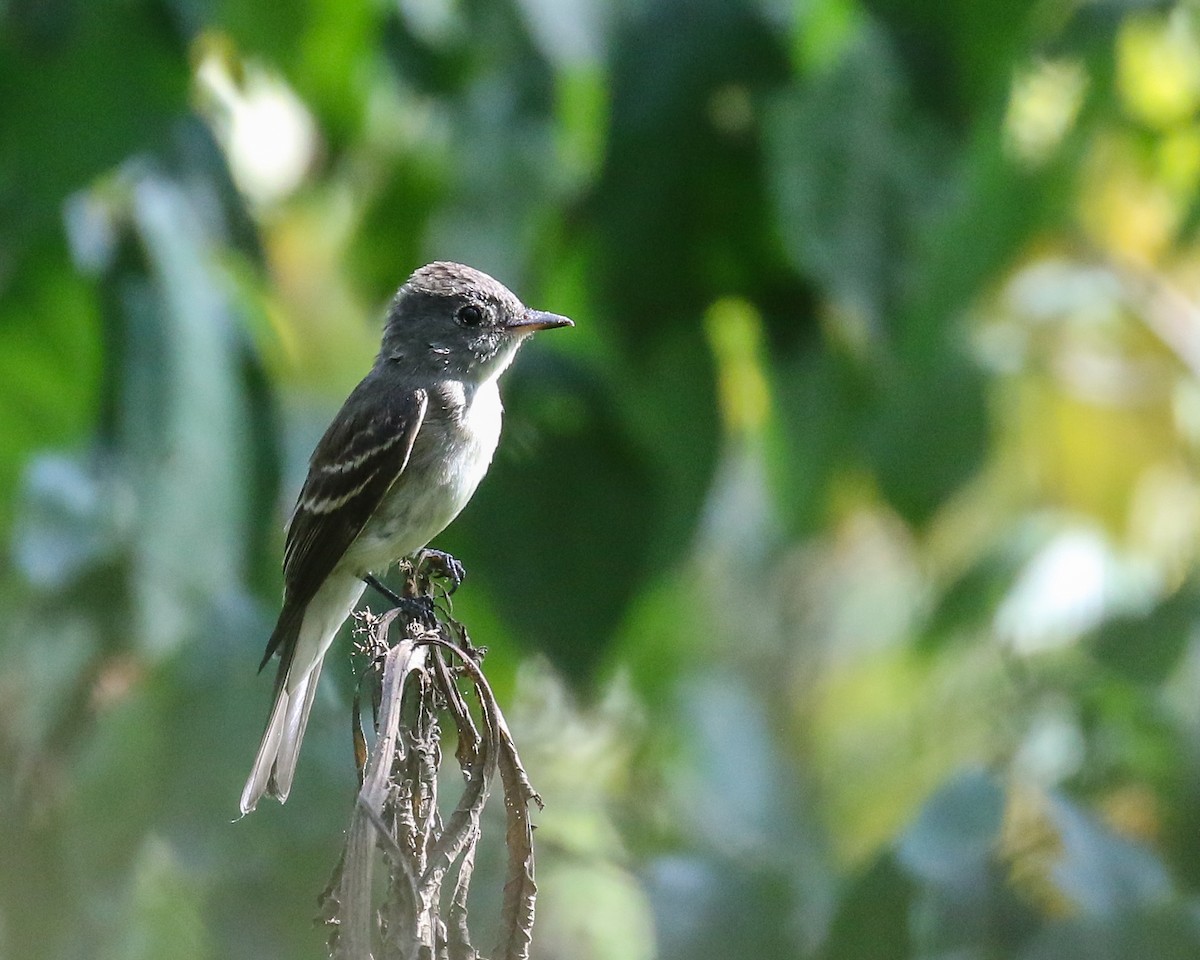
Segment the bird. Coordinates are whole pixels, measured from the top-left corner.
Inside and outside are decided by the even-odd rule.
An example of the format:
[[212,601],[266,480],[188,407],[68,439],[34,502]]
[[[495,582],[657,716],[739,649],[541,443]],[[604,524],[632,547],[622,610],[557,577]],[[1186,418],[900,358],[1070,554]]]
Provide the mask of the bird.
[[397,291],[388,308],[379,351],[370,370],[349,395],[316,446],[286,530],[282,605],[259,669],[278,656],[273,706],[239,804],[243,817],[268,793],[283,803],[291,790],[299,751],[325,657],[337,633],[373,577],[397,561],[418,554],[459,515],[485,475],[499,441],[503,411],[498,382],[523,343],[536,331],[574,326],[568,317],[527,308],[510,290],[489,275],[460,263],[437,261],[418,268]]

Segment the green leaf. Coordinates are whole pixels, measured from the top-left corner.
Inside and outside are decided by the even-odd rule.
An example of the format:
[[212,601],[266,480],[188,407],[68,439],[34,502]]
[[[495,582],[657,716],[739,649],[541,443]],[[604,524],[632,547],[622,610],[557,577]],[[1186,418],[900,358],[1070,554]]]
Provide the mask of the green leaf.
[[1124,677],[1137,683],[1158,684],[1165,680],[1179,661],[1200,619],[1200,590],[1195,583],[1190,583],[1140,615],[1127,615],[1107,621],[1088,641],[1088,646],[1097,661]]
[[1167,903],[1173,895],[1171,881],[1164,864],[1153,850],[1144,845],[1117,835],[1094,819],[1064,795],[1052,796],[1049,808],[1050,820],[1057,831],[1062,853],[1053,870],[1054,880],[1059,890],[1080,912],[1103,917],[1124,909],[1143,907],[1151,908]]
[[829,487],[839,471],[854,463],[862,429],[863,410],[872,395],[860,372],[833,350],[807,350],[794,361],[776,363],[772,379],[773,395],[778,407],[768,433],[766,449],[775,505],[790,532],[800,537],[821,529],[829,511]]
[[938,598],[927,622],[917,641],[917,649],[929,654],[935,654],[957,640],[971,640],[975,631],[989,626],[1000,603],[1010,590],[1019,574],[1043,539],[1036,530],[1018,530],[1015,534],[992,546],[944,589]]
[[608,148],[601,177],[589,206],[596,239],[595,283],[605,322],[620,332],[628,362],[650,377],[656,368],[639,360],[661,361],[672,340],[680,334],[698,335],[699,319],[714,301],[735,291],[753,301],[766,292],[781,266],[770,215],[760,143],[760,97],[786,80],[787,48],[779,32],[747,0],[659,0],[639,6],[637,15],[621,20],[612,41]]
[[1156,960],[1193,960],[1200,952],[1200,927],[1196,919],[1196,907],[1194,902],[1147,910],[1119,909],[1110,915],[1067,918],[1052,923],[1019,955],[1018,960]]
[[772,102],[766,121],[766,157],[772,200],[786,249],[795,268],[815,279],[832,300],[863,317],[872,332],[881,333],[884,315],[897,296],[897,284],[905,272],[918,206],[934,173],[932,157],[922,156],[903,84],[885,36],[876,31],[863,31],[836,67],[803,85],[796,83]]
[[244,569],[250,493],[241,477],[250,474],[249,438],[251,425],[240,370],[240,346],[232,306],[200,212],[204,201],[165,177],[149,173],[132,184],[132,216],[147,256],[149,272],[132,271],[124,280],[123,348],[128,360],[119,400],[119,444],[138,505],[134,548],[135,634],[148,649],[162,653],[186,637],[196,604],[238,594]]
[[5,390],[5,402],[0,403],[0,531],[8,528],[16,500],[15,491],[27,461],[37,451],[60,449],[78,443],[95,424],[102,364],[101,330],[93,290],[70,267],[61,251],[53,245],[42,245],[26,261],[4,297],[0,297],[0,380]]
[[830,960],[904,960],[911,956],[912,945],[909,930],[909,917],[912,907],[915,885],[908,875],[897,865],[895,857],[890,851],[878,857],[865,869],[856,874],[840,897],[821,956]]
[[80,3],[6,5],[4,30],[0,30],[0,94],[5,106],[0,118],[0,237],[24,237],[51,226],[64,197],[135,152],[163,146],[174,121],[186,110],[189,68],[183,39],[152,0],[89,0]]
[[1007,956],[1040,921],[1036,913],[1014,895],[995,859],[1007,803],[1004,787],[990,772],[968,769],[952,776],[926,803],[915,821],[896,843],[896,859],[916,884],[908,917],[914,956],[953,956],[976,957]]
[[938,790],[925,804],[915,821],[897,842],[897,861],[913,876],[926,883],[947,886],[968,883],[986,871],[999,834],[1005,802],[1004,790],[992,775],[981,771],[970,771],[958,775]]
[[924,525],[954,492],[978,470],[989,448],[989,426],[982,373],[962,356],[945,358],[924,369],[902,369],[883,379],[867,437],[868,455],[884,496],[909,522]]
[[979,0],[967,4],[945,3],[935,0],[868,0],[863,4],[894,35],[903,41],[900,45],[908,75],[924,106],[958,122],[969,112],[994,103],[1007,92],[1011,65],[1034,38],[1032,29],[1046,21],[1030,15],[1035,6],[1034,0]]

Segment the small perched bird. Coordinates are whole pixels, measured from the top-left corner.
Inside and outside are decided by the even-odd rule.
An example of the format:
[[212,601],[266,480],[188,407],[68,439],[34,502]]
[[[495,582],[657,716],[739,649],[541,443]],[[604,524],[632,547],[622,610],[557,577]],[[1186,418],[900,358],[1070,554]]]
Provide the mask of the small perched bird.
[[267,792],[284,802],[290,791],[300,746],[326,652],[374,573],[423,549],[466,505],[488,468],[499,438],[502,410],[498,381],[523,341],[534,331],[574,325],[565,317],[526,308],[514,294],[490,276],[458,263],[435,262],[418,269],[396,293],[387,315],[380,350],[369,373],[351,393],[317,445],[286,532],[283,605],[261,664],[279,654],[274,703],[259,750],[239,802],[245,816]]

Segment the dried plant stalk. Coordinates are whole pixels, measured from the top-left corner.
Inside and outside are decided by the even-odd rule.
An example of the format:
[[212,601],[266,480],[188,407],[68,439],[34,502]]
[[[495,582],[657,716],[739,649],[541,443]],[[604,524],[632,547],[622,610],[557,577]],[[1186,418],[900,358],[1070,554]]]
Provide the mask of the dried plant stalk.
[[[367,748],[358,715],[355,720],[356,756],[366,749],[366,760],[341,859],[322,898],[322,919],[330,926],[329,947],[333,960],[481,959],[470,938],[467,903],[484,807],[497,768],[504,795],[508,865],[502,901],[500,942],[495,955],[503,960],[523,960],[530,954],[536,890],[529,802],[541,803],[522,767],[513,739],[464,629],[440,608],[432,621],[396,610],[368,621],[367,645],[382,676],[374,715],[375,743]],[[443,821],[437,800],[443,719],[452,724],[457,736],[456,759],[466,782],[454,810]],[[429,597],[429,584],[411,573],[405,592],[412,597],[422,586]],[[385,867],[382,879],[375,872],[379,862]]]

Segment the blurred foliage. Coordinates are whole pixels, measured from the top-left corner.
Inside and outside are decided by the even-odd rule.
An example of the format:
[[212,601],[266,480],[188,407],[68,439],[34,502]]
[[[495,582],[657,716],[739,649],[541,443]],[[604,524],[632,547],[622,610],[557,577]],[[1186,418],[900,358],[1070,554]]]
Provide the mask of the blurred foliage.
[[[459,258],[497,275],[533,305],[574,316],[577,329],[531,343],[506,381],[506,435],[486,484],[439,544],[467,564],[455,612],[490,649],[487,664],[546,808],[539,818],[538,958],[1194,958],[1200,942],[1200,16],[1193,3],[856,0],[12,0],[0,4],[0,419],[0,958],[318,957],[324,938],[311,924],[352,802],[348,656],[328,672],[290,803],[230,823],[266,710],[269,684],[253,671],[276,611],[283,522],[318,434],[371,359],[386,298],[414,267],[434,258]],[[496,847],[482,850],[475,890],[500,871]]]

